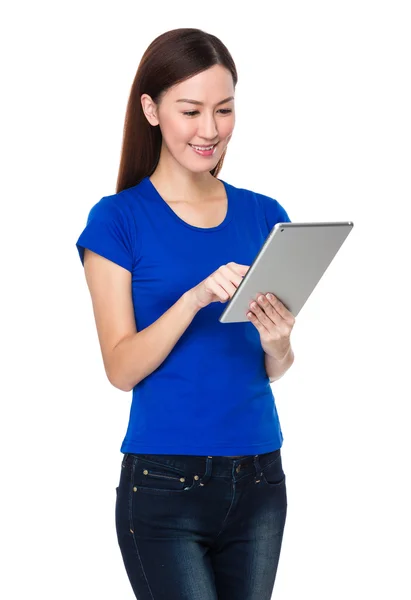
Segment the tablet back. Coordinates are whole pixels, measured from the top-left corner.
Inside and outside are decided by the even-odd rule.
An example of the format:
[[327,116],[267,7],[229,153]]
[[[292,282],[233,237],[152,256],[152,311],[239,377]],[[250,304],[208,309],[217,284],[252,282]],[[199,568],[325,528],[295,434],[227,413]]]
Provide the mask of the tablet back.
[[354,222],[297,223],[277,223],[273,228],[253,263],[218,320],[223,323],[250,321],[246,316],[251,300],[256,300],[258,294],[270,292],[277,296],[290,312],[296,317],[328,267],[352,229]]

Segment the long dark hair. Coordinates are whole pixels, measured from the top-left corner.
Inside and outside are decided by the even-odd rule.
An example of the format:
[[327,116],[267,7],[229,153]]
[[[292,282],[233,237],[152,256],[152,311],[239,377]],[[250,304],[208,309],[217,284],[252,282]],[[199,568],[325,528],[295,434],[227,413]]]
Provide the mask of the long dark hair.
[[[180,28],[166,32],[155,39],[147,48],[139,64],[132,86],[127,106],[123,134],[122,148],[116,188],[116,193],[138,184],[143,178],[152,174],[157,166],[159,160],[162,141],[162,136],[159,126],[153,127],[145,117],[141,104],[141,95],[145,93],[151,96],[154,102],[158,103],[161,96],[168,88],[217,64],[224,66],[231,72],[235,88],[238,79],[235,64],[226,46],[215,36],[196,28]],[[210,172],[215,178],[220,171],[224,161],[225,150],[217,164]]]

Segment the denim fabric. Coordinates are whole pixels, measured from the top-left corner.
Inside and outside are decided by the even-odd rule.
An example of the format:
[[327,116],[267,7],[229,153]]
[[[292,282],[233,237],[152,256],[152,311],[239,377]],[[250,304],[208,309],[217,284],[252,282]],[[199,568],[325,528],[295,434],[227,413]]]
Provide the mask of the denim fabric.
[[233,458],[216,456],[125,454],[122,460],[119,485],[116,489],[115,519],[118,541],[128,577],[135,595],[140,600],[271,600],[278,565],[287,511],[286,477],[282,467],[281,449],[269,453]]

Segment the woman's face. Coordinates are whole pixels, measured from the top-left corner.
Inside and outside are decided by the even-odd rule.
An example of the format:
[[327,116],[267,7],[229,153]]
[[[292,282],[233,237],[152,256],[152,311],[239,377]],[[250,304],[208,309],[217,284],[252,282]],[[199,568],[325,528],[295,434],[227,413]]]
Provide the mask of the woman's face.
[[[171,158],[192,172],[208,172],[215,167],[228,143],[233,131],[235,122],[234,105],[234,87],[231,73],[219,64],[214,66],[168,89],[162,97],[159,104],[155,105],[149,96],[143,94],[141,100],[147,118],[152,125],[159,125],[163,139],[160,161]],[[197,152],[192,146],[208,147],[214,145],[212,149]]]

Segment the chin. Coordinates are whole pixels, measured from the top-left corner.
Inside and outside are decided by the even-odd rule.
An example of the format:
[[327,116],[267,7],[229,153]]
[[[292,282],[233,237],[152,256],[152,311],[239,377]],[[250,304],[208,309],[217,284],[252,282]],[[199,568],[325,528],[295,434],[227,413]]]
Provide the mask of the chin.
[[197,173],[208,173],[212,170],[217,166],[218,161],[212,161],[214,162],[206,166],[202,166],[194,167],[192,165],[185,167],[192,172]]
[[219,161],[220,157],[219,155],[218,159],[212,161],[208,161],[204,160],[202,165],[200,159],[198,162],[194,156],[194,160],[186,161],[187,160],[182,161],[178,161],[180,165],[189,171],[195,173],[207,173],[214,169],[217,165]]

